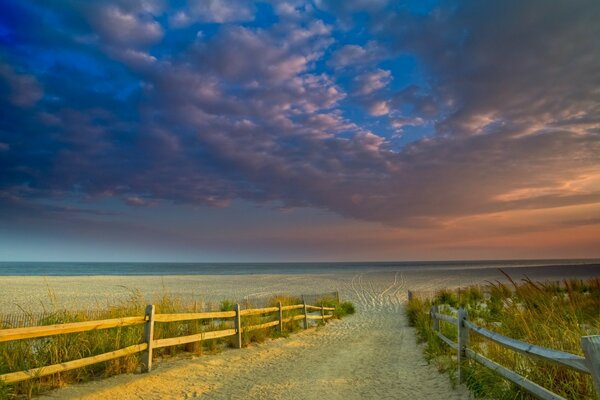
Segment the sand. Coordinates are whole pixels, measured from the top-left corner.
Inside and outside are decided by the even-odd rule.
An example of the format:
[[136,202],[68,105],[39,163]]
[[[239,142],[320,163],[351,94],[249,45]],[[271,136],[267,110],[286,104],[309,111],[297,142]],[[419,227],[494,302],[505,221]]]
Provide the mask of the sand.
[[[128,294],[120,285],[143,288],[148,297],[165,290],[185,296],[208,298],[219,297],[240,298],[245,295],[287,292],[294,293],[339,290],[343,299],[349,299],[357,305],[357,314],[316,329],[310,329],[286,338],[272,340],[240,350],[227,350],[217,355],[183,356],[174,359],[156,360],[154,370],[149,374],[128,374],[60,389],[49,393],[45,398],[66,399],[103,399],[112,398],[155,399],[210,398],[221,399],[439,399],[462,399],[470,397],[464,387],[452,388],[447,376],[440,374],[423,359],[421,350],[416,344],[414,329],[407,326],[403,310],[407,290],[432,290],[436,288],[477,283],[503,278],[496,270],[428,271],[404,271],[372,271],[332,274],[285,275],[154,277],[94,277],[48,278],[46,282],[63,302],[82,305],[115,300]],[[0,277],[0,284],[6,291],[1,300],[0,306],[10,305],[6,293],[17,301],[26,301],[24,290],[30,291],[32,305],[39,300],[30,290],[38,290],[37,285],[44,285],[44,279],[37,277]],[[535,279],[558,279],[560,274],[573,276],[574,272],[555,270],[526,270]],[[598,267],[577,272],[579,276],[600,276]]]

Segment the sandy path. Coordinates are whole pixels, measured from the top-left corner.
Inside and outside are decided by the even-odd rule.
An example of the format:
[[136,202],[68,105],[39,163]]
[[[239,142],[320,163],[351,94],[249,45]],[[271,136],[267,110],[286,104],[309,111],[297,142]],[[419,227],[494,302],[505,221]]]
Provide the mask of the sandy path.
[[117,376],[109,379],[69,387],[52,392],[44,398],[79,399],[136,398],[143,399],[177,399],[197,397],[211,399],[411,399],[463,399],[469,396],[463,389],[452,390],[447,377],[440,374],[423,360],[420,349],[415,345],[414,331],[407,326],[401,304],[406,292],[406,279],[399,271],[385,274],[358,273],[344,281],[341,288],[344,296],[357,304],[358,314],[339,321],[334,321],[321,328],[312,329],[281,339],[273,340],[241,350],[228,350],[220,354],[197,357],[183,357],[171,360],[159,360],[151,374],[145,375],[138,374]]

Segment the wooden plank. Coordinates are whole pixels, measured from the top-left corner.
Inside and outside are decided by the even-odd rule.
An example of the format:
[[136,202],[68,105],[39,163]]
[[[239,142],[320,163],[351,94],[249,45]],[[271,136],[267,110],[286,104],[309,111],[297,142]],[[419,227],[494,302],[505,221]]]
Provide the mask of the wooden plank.
[[597,395],[600,399],[600,335],[594,336],[585,336],[581,338],[581,343],[583,351],[585,355],[586,364],[592,376]]
[[569,353],[556,350],[549,349],[507,337],[479,326],[469,321],[465,321],[465,325],[470,329],[479,334],[505,347],[540,359],[558,364],[585,373],[590,373],[583,357]]
[[237,348],[240,349],[242,348],[242,329],[241,322],[240,307],[239,303],[234,306],[235,318],[234,323],[236,334],[236,341],[235,343]]
[[468,314],[466,310],[462,308],[458,309],[457,325],[457,335],[458,339],[457,354],[458,376],[459,382],[463,382],[465,377],[464,372],[462,366],[463,360],[467,357],[465,352],[468,345],[469,339],[469,330],[464,323],[468,321]]
[[145,316],[146,322],[144,328],[144,340],[147,345],[147,349],[142,353],[141,362],[142,366],[141,367],[142,372],[150,372],[152,368],[153,350],[154,323],[155,309],[155,305],[147,305],[145,312]]
[[93,330],[128,326],[140,324],[145,322],[144,316],[138,316],[134,317],[128,317],[94,321],[89,321],[41,326],[6,329],[0,329],[0,342],[27,339],[71,333],[83,332]]
[[279,324],[279,320],[274,320],[276,321],[272,321],[261,324],[245,327],[243,329],[244,332],[251,331],[255,330],[262,329],[278,325]]
[[447,315],[438,313],[434,313],[435,318],[438,320],[444,321],[452,324],[457,325],[458,321],[459,320],[455,317],[454,317]]
[[304,319],[304,315],[302,314],[294,316],[284,319],[283,322],[285,323],[297,320]]
[[322,320],[322,316],[320,315],[307,315],[306,317],[307,319],[316,320]]
[[529,380],[524,377],[481,355],[470,349],[466,349],[466,353],[467,357],[472,359],[497,373],[506,379],[510,381],[537,397],[544,400],[566,400],[566,399]]
[[458,344],[452,341],[441,333],[442,332],[435,331],[436,335],[449,346],[455,350],[458,350]]
[[302,296],[303,298],[303,305],[304,323],[304,329],[307,329],[308,327],[308,321],[307,306],[304,302],[304,296]]
[[282,310],[284,311],[297,309],[301,309],[303,308],[303,304],[296,304],[298,305],[294,305],[282,306]]
[[328,311],[334,311],[337,310],[333,307],[323,307],[323,310]]
[[278,314],[279,332],[282,333],[283,331],[283,313],[282,306],[281,302],[278,302]]
[[185,313],[163,314],[155,314],[155,322],[173,322],[191,320],[211,319],[216,318],[231,318],[236,316],[235,311],[224,311],[220,312],[214,312],[192,313]]
[[309,305],[306,305],[306,309],[309,310],[321,310],[321,307]]
[[270,307],[266,308],[252,309],[241,310],[241,316],[257,315],[262,314],[278,311],[278,307]]
[[134,345],[118,350],[80,359],[43,367],[35,368],[25,371],[16,372],[0,375],[0,380],[7,384],[14,383],[66,371],[79,368],[98,363],[114,359],[143,351],[147,348],[147,343],[141,343],[143,344]]
[[333,317],[333,315],[326,315],[322,318],[324,319],[328,319]]
[[433,328],[432,326],[433,331],[439,332],[440,330],[439,321],[436,317],[436,316],[438,313],[438,305],[433,305],[430,310],[430,316],[432,320],[432,322]]
[[459,310],[451,306],[446,304],[443,304],[439,306],[440,311],[441,310],[447,310],[449,311],[457,314]]
[[172,346],[190,343],[199,341],[212,339],[219,338],[236,335],[237,331],[234,329],[225,329],[227,330],[210,331],[206,332],[202,332],[197,334],[179,337],[160,339],[153,341],[153,348],[159,348]]

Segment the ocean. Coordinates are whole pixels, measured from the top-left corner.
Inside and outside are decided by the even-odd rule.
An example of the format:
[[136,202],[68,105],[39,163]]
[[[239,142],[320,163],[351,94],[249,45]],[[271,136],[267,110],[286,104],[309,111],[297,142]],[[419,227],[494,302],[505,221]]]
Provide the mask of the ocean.
[[74,276],[121,275],[126,276],[147,275],[151,276],[174,275],[225,275],[329,273],[357,271],[378,271],[411,269],[434,270],[454,270],[500,268],[510,268],[547,266],[560,267],[577,267],[593,265],[600,265],[600,259],[562,259],[558,260],[495,260],[473,261],[413,261],[391,262],[283,262],[261,263],[186,263],[164,262],[0,262],[0,276]]

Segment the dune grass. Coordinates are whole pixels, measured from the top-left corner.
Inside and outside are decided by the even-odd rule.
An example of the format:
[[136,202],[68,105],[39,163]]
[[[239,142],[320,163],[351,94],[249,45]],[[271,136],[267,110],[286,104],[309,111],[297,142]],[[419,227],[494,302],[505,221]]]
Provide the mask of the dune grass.
[[[435,336],[428,313],[432,304],[446,304],[467,309],[470,320],[481,326],[509,337],[548,348],[583,355],[580,342],[582,336],[600,334],[600,279],[580,280],[565,280],[561,282],[535,282],[526,278],[517,283],[508,276],[510,284],[490,283],[486,288],[470,287],[458,291],[442,290],[432,299],[412,298],[407,307],[407,316],[411,324],[416,327],[420,341],[424,342],[424,352],[427,359],[435,364],[440,371],[448,372],[452,381],[456,384],[456,353]],[[470,348],[550,390],[566,398],[596,399],[591,376],[535,359],[504,348],[470,331]],[[465,383],[477,398],[504,399],[528,399],[532,397],[493,372],[469,360],[463,365],[466,375]],[[440,328],[443,334],[456,342],[456,327],[441,321]]]
[[[83,358],[115,350],[143,342],[143,325],[132,326],[0,343],[0,374],[25,370]],[[139,353],[82,368],[72,370],[11,385],[3,384],[0,380],[0,399],[10,399],[27,398],[47,390],[64,386],[68,384],[82,382],[123,373],[139,372],[141,367]],[[210,319],[163,323],[155,323],[154,339],[191,335],[199,332],[235,328],[233,319]],[[130,297],[118,304],[94,312],[94,320],[108,319],[130,316],[143,315],[148,300],[138,290],[132,290]],[[234,338],[227,337],[163,348],[154,350],[155,357],[168,357],[184,352],[199,354],[218,352],[227,347],[233,347]],[[202,312],[199,303],[186,302],[166,292],[151,300],[156,308],[156,313]],[[303,320],[285,323],[282,332],[276,327],[251,331],[243,333],[243,344],[247,345],[252,342],[261,342],[267,339],[285,336],[300,329],[303,325]],[[84,321],[89,320],[89,313],[61,308],[56,308],[37,325],[45,325]],[[248,326],[278,319],[277,312],[264,315],[242,317],[242,326]],[[266,307],[275,306],[280,302],[284,305],[298,304],[302,303],[302,299],[292,296],[279,295],[267,300]],[[235,302],[230,300],[222,300],[219,308],[223,311],[233,310]],[[335,304],[337,319],[346,314],[347,303]],[[283,319],[301,314],[303,309],[283,311]],[[248,302],[241,308],[262,308]]]

